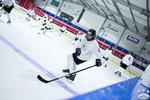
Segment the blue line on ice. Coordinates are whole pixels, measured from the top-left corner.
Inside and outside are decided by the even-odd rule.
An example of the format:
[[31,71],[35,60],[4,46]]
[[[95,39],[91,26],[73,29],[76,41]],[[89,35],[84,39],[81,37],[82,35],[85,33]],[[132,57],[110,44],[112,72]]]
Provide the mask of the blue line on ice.
[[[53,74],[49,72],[41,65],[34,60],[29,56],[23,52],[23,51],[19,49],[14,45],[2,36],[0,34],[0,40],[3,42],[12,49],[25,59],[30,62],[30,63],[36,67],[51,78],[51,79],[56,78]],[[59,80],[55,81],[55,82],[70,93],[74,95],[75,96],[80,94],[76,92],[68,86],[63,82]]]

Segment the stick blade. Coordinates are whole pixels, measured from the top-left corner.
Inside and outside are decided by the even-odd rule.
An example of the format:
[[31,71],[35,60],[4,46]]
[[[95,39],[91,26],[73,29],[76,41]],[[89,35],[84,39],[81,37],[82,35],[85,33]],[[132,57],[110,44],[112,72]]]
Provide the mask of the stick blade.
[[39,75],[37,77],[41,82],[46,83],[51,82],[44,79]]

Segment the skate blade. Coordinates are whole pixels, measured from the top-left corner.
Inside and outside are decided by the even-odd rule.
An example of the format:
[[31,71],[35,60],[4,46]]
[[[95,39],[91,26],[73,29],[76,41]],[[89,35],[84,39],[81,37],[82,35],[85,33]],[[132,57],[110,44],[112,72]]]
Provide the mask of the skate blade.
[[66,77],[64,78],[67,83],[73,84],[73,80],[72,82],[69,78],[68,80]]

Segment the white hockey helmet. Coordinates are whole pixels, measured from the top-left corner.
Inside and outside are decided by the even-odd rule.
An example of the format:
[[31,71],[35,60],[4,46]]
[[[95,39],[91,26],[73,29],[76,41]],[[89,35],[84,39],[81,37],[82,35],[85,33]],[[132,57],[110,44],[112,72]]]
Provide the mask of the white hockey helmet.
[[48,21],[53,22],[53,19],[52,18]]
[[49,17],[48,16],[46,13],[44,16],[45,19]]

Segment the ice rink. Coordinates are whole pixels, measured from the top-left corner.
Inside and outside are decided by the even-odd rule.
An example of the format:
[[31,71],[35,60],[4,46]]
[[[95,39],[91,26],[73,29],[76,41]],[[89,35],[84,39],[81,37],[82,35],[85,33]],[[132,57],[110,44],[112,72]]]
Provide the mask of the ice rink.
[[[129,79],[124,77],[119,77],[113,74],[118,66],[115,64],[109,61],[107,66],[105,69],[104,64],[100,67],[94,67],[85,71],[78,73],[75,80],[72,84],[63,79],[53,82],[47,84],[40,82],[37,78],[38,73],[45,78],[49,80],[53,78],[58,77],[62,75],[62,69],[66,67],[67,63],[67,55],[71,54],[74,50],[73,40],[63,35],[64,34],[59,35],[60,33],[58,30],[59,27],[54,25],[52,32],[47,32],[45,35],[41,34],[37,34],[41,27],[41,23],[33,20],[29,22],[25,20],[26,15],[14,9],[11,14],[12,23],[7,25],[7,18],[4,14],[0,19],[0,70],[0,100],[61,100],[69,98],[85,93],[92,91],[96,89],[105,87]],[[78,66],[77,65],[77,70],[94,65],[96,60],[92,59],[91,60]],[[66,33],[71,36],[72,33]],[[129,72],[127,76],[129,78]]]

